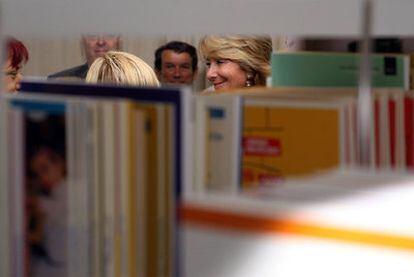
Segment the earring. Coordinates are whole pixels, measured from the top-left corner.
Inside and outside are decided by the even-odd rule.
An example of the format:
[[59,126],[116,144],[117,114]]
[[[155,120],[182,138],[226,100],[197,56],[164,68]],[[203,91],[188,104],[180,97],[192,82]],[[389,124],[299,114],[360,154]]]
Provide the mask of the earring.
[[250,87],[253,86],[253,75],[251,73],[247,73],[246,79],[246,83],[245,85],[246,87]]

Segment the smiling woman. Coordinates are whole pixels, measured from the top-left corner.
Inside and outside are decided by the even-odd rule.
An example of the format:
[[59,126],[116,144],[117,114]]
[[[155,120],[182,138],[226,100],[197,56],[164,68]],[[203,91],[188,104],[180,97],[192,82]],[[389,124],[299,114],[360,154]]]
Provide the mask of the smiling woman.
[[260,85],[264,86],[266,83],[266,79],[270,72],[270,59],[272,51],[272,42],[270,37],[266,36],[252,36],[240,35],[238,36],[206,36],[200,42],[199,47],[203,57],[206,62],[206,77],[212,84],[215,90],[221,90]]
[[12,93],[17,92],[20,86],[20,82],[22,78],[21,70],[23,65],[28,61],[29,57],[28,51],[24,44],[20,41],[14,38],[9,38],[6,40],[7,58],[3,66],[4,77],[3,78],[3,91]]

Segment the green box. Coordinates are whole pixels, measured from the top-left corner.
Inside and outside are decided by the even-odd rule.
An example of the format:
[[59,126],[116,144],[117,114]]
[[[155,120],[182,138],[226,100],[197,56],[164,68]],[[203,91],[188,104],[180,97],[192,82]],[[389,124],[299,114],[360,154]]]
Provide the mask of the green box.
[[[358,87],[359,72],[360,54],[335,53],[321,52],[283,52],[272,54],[272,87]],[[372,87],[379,88],[396,88],[409,89],[409,55],[381,54],[371,54],[372,62]]]

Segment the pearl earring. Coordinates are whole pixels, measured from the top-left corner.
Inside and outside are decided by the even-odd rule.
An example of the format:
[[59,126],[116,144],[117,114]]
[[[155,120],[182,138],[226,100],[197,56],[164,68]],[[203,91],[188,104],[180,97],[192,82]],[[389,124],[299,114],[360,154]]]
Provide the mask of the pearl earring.
[[245,86],[247,87],[251,87],[253,84],[253,75],[250,73],[248,73],[246,77],[246,82]]

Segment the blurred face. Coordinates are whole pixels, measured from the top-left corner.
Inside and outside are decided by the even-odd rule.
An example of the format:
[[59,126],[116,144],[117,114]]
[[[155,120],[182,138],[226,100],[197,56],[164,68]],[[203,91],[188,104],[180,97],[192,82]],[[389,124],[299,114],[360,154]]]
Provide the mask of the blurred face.
[[157,75],[161,83],[168,84],[185,84],[190,85],[192,84],[197,72],[192,70],[192,60],[191,56],[187,53],[177,53],[172,50],[164,50],[161,55],[161,72],[157,71]]
[[62,182],[65,176],[65,169],[63,159],[55,153],[50,150],[43,149],[36,153],[30,162],[30,166],[32,171],[43,188],[52,189],[57,185]]
[[21,69],[21,65],[20,65],[16,68],[12,67],[11,64],[10,60],[7,60],[4,66],[3,70],[4,74],[3,81],[4,91],[7,92],[14,93],[12,92],[17,92],[20,87],[20,82],[22,78]]
[[207,78],[213,85],[215,90],[224,90],[245,87],[246,85],[246,71],[242,70],[238,63],[229,60],[223,59],[208,59],[206,63],[207,71]]
[[83,44],[85,51],[87,61],[90,66],[97,58],[102,56],[109,51],[114,50],[119,50],[120,46],[120,37],[116,35],[87,35],[83,37]]

